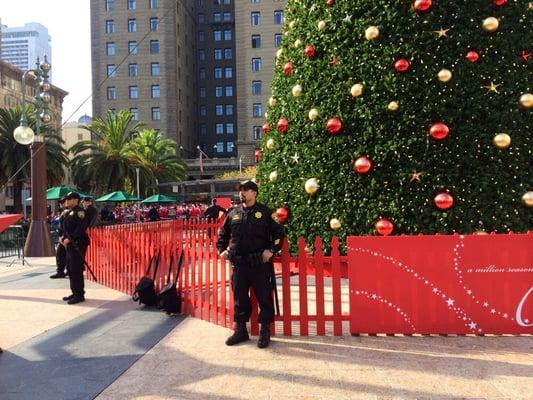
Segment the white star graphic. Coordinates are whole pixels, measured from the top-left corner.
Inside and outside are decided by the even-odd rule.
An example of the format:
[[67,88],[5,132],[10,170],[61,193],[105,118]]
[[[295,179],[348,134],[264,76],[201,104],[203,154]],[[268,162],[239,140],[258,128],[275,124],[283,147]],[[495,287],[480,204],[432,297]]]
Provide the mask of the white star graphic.
[[494,314],[496,313],[496,310],[495,309],[491,309],[491,313]]
[[472,291],[471,290],[467,290],[467,294],[470,295],[472,294]]
[[507,318],[508,316],[507,312],[506,314],[505,312],[503,315],[504,318]]
[[345,14],[347,15],[344,17],[343,21],[347,23],[351,23],[352,15]]
[[376,299],[377,297],[376,293],[375,295],[374,293],[372,296],[372,299]]
[[298,163],[299,159],[299,157],[297,153],[295,153],[292,157],[291,155],[291,160],[292,158],[293,162]]
[[524,321],[527,325],[529,323],[529,319],[525,319]]
[[450,297],[447,301],[447,305],[450,306],[454,305],[454,299],[453,301]]
[[438,291],[438,289],[437,288],[433,288],[433,293],[437,293]]
[[470,329],[475,330],[477,326],[477,324],[472,321],[471,321],[468,326],[469,326]]
[[483,303],[484,307],[488,307],[489,303],[487,302],[485,302]]

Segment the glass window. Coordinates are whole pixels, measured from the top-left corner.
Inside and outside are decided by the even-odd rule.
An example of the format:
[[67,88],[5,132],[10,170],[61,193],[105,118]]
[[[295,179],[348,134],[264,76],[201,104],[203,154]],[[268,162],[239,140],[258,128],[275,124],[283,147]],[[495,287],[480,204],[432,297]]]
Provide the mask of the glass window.
[[276,33],[274,36],[274,44],[275,48],[279,48],[281,45],[282,38],[282,34],[280,33]]
[[224,115],[223,105],[219,104],[218,103],[215,107],[215,113],[217,116],[221,116]]
[[107,87],[107,99],[110,100],[116,100],[117,98],[117,91],[116,87]]
[[137,28],[136,19],[128,19],[128,32],[136,32],[137,30]]
[[138,99],[138,88],[135,84],[134,86],[129,86],[129,98],[132,99]]
[[222,31],[220,30],[214,30],[213,33],[214,41],[221,41],[222,39]]
[[223,90],[222,86],[217,86],[215,89],[215,97],[222,97],[223,95]]
[[253,35],[251,37],[252,48],[261,48],[261,35],[257,34]]
[[158,8],[158,0],[149,0],[149,8],[154,9]]
[[156,17],[151,17],[150,20],[150,31],[158,31],[159,25],[158,18]]
[[223,18],[224,22],[230,22],[231,20],[231,13],[229,12],[224,12],[223,14]]
[[232,48],[225,48],[224,51],[224,57],[227,61],[228,60],[232,59]]
[[262,104],[260,103],[253,103],[253,117],[259,118],[262,117]]
[[252,82],[252,95],[261,95],[262,89],[262,81],[260,80],[255,80],[253,81]]
[[199,79],[203,79],[202,80],[206,78],[206,69],[204,68],[200,68],[199,71]]
[[221,22],[221,13],[219,12],[214,12],[213,15],[213,22]]
[[232,142],[227,142],[226,145],[226,151],[230,153],[233,152],[234,143]]
[[206,116],[207,114],[207,107],[205,105],[202,105],[199,107],[200,113],[201,116]]
[[127,6],[128,10],[135,10],[136,8],[136,0],[127,0]]
[[202,24],[205,23],[205,14],[203,13],[199,13],[198,16],[198,23]]
[[257,12],[251,12],[251,24],[252,26],[256,26],[260,25],[260,21],[261,17],[260,16],[260,12],[256,11]]
[[226,29],[228,30],[224,30],[224,40],[228,41],[232,40],[232,33],[231,29]]
[[227,104],[226,107],[226,113],[225,111],[226,116],[231,116],[233,115],[233,111],[234,109],[232,104]]
[[138,76],[138,67],[136,63],[132,63],[130,64],[129,65],[129,69],[128,67],[129,72],[129,76],[136,77],[134,76]]
[[205,51],[204,49],[200,49],[198,52],[198,56],[200,61],[204,61],[205,59]]
[[128,44],[128,52],[131,54],[137,54],[138,50],[137,46],[137,42],[135,41],[129,41]]
[[132,115],[132,119],[137,121],[138,119],[139,121],[139,112],[138,108],[130,108],[130,112]]
[[251,3],[260,3],[260,0],[251,0]]
[[278,10],[274,11],[274,24],[278,25],[282,25],[284,22],[284,15],[283,10]]
[[214,68],[214,75],[215,79],[221,79],[222,77],[222,69],[221,67],[218,67]]
[[215,130],[216,134],[220,135],[224,133],[224,124],[220,123],[217,123],[215,126]]
[[205,124],[201,124],[200,127],[200,132],[201,136],[205,136],[207,133],[207,128]]
[[199,96],[203,98],[207,97],[206,96],[206,89],[205,87],[201,87],[199,91]]
[[199,31],[198,34],[198,39],[201,43],[202,42],[205,40],[205,32],[203,31]]
[[108,11],[112,11],[114,9],[115,1],[116,0],[106,0],[105,3],[105,10]]
[[232,123],[226,123],[226,133],[229,134],[233,134],[234,132],[234,124]]
[[157,40],[151,40],[150,43],[150,53],[153,54],[158,54],[159,52],[159,41]]
[[217,60],[221,60],[222,58],[222,49],[218,48],[215,48],[214,51],[214,59]]
[[232,97],[233,95],[233,86],[226,86],[225,89],[225,96],[228,97]]
[[116,69],[115,64],[107,64],[107,76],[111,78],[117,77],[116,76]]
[[254,126],[253,129],[253,134],[254,140],[260,140],[262,137],[262,127],[260,126]]
[[224,150],[224,143],[222,142],[217,142],[216,145],[216,152],[218,153],[222,153]]
[[106,20],[106,33],[114,33],[115,31],[115,25],[114,20]]
[[107,56],[114,56],[116,53],[116,47],[114,42],[107,42],[106,45],[106,52]]
[[261,71],[261,67],[262,61],[261,63],[261,58],[252,58],[252,70],[253,72],[257,72]]
[[154,76],[159,76],[160,74],[160,64],[157,62],[153,63],[151,63],[151,75]]
[[223,4],[227,5],[231,4],[231,0],[223,0]]
[[151,112],[152,120],[159,120],[161,119],[161,115],[160,108],[158,107],[152,107]]
[[233,77],[233,68],[231,67],[226,67],[225,70],[225,78],[229,78],[228,79]]
[[154,98],[160,98],[160,85],[152,85],[151,88],[151,97]]

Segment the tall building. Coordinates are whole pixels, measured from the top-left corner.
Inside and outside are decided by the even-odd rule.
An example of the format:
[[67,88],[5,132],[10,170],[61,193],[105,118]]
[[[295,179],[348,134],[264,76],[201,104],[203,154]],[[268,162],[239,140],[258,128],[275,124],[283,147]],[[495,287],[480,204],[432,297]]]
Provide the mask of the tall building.
[[128,108],[133,114],[135,119],[146,123],[147,127],[158,130],[168,137],[174,140],[187,151],[193,152],[196,146],[195,133],[196,120],[195,87],[195,41],[194,2],[186,0],[91,0],[91,22],[93,97],[93,112],[95,117],[104,117],[108,110],[115,111]]
[[[38,23],[28,23],[21,27],[12,27],[2,26],[1,45],[1,59],[11,64],[24,71],[30,69],[35,68],[35,62],[37,58],[42,60],[45,56],[52,65],[52,56],[50,44],[51,38],[46,27]],[[50,75],[49,79],[52,80]]]

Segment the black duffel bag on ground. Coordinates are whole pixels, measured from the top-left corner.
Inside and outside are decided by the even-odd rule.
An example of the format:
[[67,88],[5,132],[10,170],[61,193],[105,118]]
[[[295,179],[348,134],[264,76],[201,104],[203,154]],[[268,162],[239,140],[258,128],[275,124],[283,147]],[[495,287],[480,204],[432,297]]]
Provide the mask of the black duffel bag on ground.
[[149,306],[153,306],[157,305],[157,296],[155,291],[155,287],[154,280],[156,276],[159,265],[161,253],[159,252],[155,259],[155,270],[154,268],[153,278],[148,277],[155,257],[151,257],[145,276],[140,279],[137,284],[134,292],[132,296],[132,299],[139,302],[139,304],[143,304]]
[[177,284],[180,271],[183,260],[184,251],[182,249],[176,270],[176,275],[172,282],[170,281],[172,273],[172,269],[173,259],[171,259],[168,275],[167,282],[165,286],[161,290],[158,297],[158,307],[164,311],[168,314],[179,313],[181,312],[181,296],[177,289]]

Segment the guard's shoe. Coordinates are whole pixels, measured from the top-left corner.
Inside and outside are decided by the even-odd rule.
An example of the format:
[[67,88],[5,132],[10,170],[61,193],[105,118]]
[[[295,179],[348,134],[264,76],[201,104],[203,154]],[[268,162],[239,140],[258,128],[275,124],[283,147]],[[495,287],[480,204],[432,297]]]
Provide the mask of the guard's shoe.
[[71,305],[83,302],[85,301],[85,298],[82,296],[74,296],[69,300],[68,300],[67,304]]
[[269,346],[270,342],[270,332],[269,325],[261,325],[261,327],[258,340],[257,345],[260,348],[265,348]]
[[235,330],[235,332],[225,341],[226,345],[231,346],[239,343],[244,342],[249,340],[249,336],[246,328],[246,324],[244,323],[237,323]]
[[51,274],[50,279],[54,279],[65,278],[66,276],[66,274],[62,273],[57,273],[52,275]]
[[71,295],[63,297],[62,299],[63,301],[67,301],[71,300],[74,296],[72,293]]

